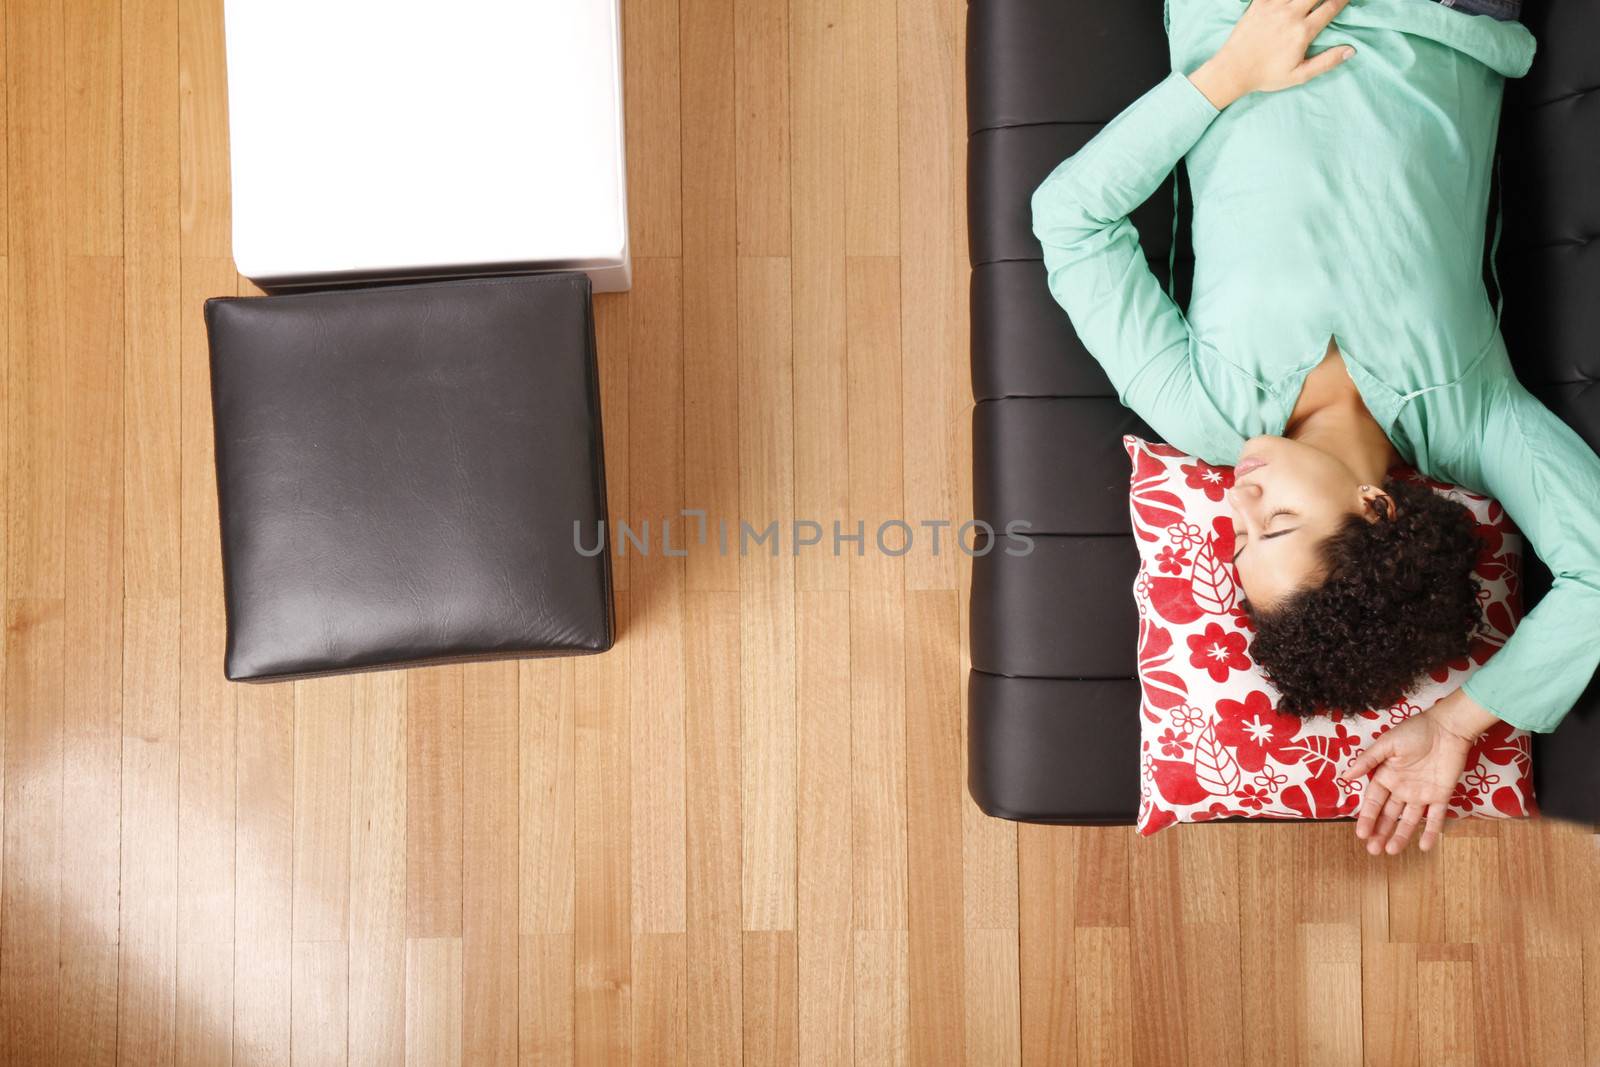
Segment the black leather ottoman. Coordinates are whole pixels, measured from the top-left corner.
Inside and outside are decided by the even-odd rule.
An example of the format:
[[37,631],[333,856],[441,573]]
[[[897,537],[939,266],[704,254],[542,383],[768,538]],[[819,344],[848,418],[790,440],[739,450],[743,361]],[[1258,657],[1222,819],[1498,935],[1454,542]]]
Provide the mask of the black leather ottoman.
[[[1065,315],[1050,297],[1030,216],[1030,194],[1054,166],[1170,70],[1159,0],[970,0],[968,8],[969,226],[975,516],[1000,529],[1011,519],[1031,519],[1036,550],[1026,557],[993,552],[973,560],[969,694],[969,790],[980,807],[991,815],[1043,823],[1133,823],[1138,800],[1137,618],[1130,587],[1138,564],[1127,507],[1128,463],[1121,434],[1158,435],[1119,401],[1100,367],[1078,342]],[[1504,225],[1499,264],[1506,291],[1504,333],[1522,381],[1594,446],[1600,442],[1600,269],[1600,52],[1600,4],[1529,4],[1525,11],[1540,48],[1529,76],[1508,83],[1502,124]],[[1536,790],[1549,815],[1600,822],[1600,683],[1595,683],[1556,733],[1535,737]],[[1178,248],[1172,249],[1173,194],[1170,180],[1134,217],[1153,269],[1164,282],[1172,252],[1180,305],[1189,296],[1188,193],[1182,190]],[[1550,586],[1549,571],[1530,554],[1525,571],[1525,604],[1530,611]]]
[[226,676],[236,680],[272,680],[367,668],[496,657],[597,653],[614,644],[610,548],[590,554],[608,521],[590,279],[580,272],[207,301],[227,624]]

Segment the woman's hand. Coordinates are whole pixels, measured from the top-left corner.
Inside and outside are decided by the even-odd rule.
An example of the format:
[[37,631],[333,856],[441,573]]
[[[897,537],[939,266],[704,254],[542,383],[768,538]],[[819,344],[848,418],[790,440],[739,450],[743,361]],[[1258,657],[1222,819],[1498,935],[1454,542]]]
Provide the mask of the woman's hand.
[[1356,836],[1367,840],[1369,854],[1397,854],[1407,846],[1419,824],[1426,822],[1418,847],[1427,852],[1439,838],[1451,797],[1474,741],[1498,719],[1459,689],[1385,733],[1357,758],[1342,777],[1350,781],[1371,773],[1356,824]]
[[1330,70],[1355,54],[1352,46],[1344,45],[1330,48],[1307,58],[1306,52],[1313,39],[1346,7],[1347,0],[1252,0],[1217,53],[1188,77],[1219,111],[1237,99],[1254,91],[1271,92],[1298,85]]

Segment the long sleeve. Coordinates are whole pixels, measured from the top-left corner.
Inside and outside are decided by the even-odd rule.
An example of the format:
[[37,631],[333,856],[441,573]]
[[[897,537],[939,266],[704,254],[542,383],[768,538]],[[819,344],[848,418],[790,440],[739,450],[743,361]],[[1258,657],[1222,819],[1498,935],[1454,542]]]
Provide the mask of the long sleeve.
[[1185,74],[1175,71],[1112,120],[1078,151],[1059,164],[1031,195],[1032,228],[1042,247],[1049,291],[1066,313],[1084,346],[1104,369],[1120,400],[1174,446],[1213,463],[1234,463],[1244,439],[1216,406],[1197,375],[1198,346],[1183,315],[1152,273],[1128,214],[1148,199],[1219,113]]
[[1482,442],[1465,442],[1464,476],[1477,474],[1484,490],[1501,504],[1554,576],[1551,589],[1517,626],[1508,640],[1462,687],[1471,698],[1509,724],[1537,732],[1551,732],[1574,705],[1600,665],[1600,456],[1566,423],[1513,377],[1504,377],[1487,388],[1484,408],[1472,425]]

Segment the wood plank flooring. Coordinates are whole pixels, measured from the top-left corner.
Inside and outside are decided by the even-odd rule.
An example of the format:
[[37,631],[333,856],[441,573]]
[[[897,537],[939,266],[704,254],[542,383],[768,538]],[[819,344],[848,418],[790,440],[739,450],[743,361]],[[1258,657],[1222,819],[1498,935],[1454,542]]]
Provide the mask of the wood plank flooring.
[[[948,0],[624,0],[633,291],[596,298],[611,515],[636,527],[669,519],[689,555],[617,558],[618,646],[601,657],[444,667],[249,688],[221,680],[222,618],[202,299],[251,289],[232,265],[221,0],[0,0],[0,475],[0,699],[0,1060],[21,1064],[769,1064],[1600,1064],[1600,855],[1593,830],[1547,822],[1453,827],[1436,855],[1369,860],[1347,826],[1192,826],[1141,841],[1128,830],[1020,827],[981,816],[964,794],[965,557],[951,539],[971,507],[965,244],[964,2]],[[784,552],[736,551],[740,523],[784,528]],[[877,551],[880,523],[910,524],[909,553]],[[788,552],[794,521],[814,522],[821,545]],[[697,544],[686,508],[705,512],[709,537]],[[716,552],[718,521],[729,524],[735,549]]]

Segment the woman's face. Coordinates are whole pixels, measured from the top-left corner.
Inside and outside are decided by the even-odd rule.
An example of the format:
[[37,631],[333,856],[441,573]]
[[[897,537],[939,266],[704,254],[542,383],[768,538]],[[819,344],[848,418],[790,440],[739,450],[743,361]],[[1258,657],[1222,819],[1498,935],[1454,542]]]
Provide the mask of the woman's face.
[[1324,450],[1289,438],[1265,435],[1249,438],[1242,449],[1228,498],[1233,515],[1235,561],[1245,594],[1253,606],[1265,608],[1303,586],[1322,582],[1316,548],[1351,514],[1367,512],[1366,500],[1387,498],[1377,486],[1362,490],[1360,478],[1346,464]]

